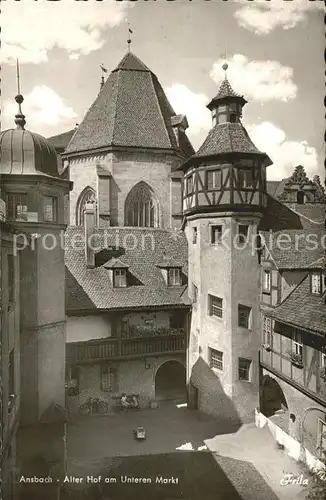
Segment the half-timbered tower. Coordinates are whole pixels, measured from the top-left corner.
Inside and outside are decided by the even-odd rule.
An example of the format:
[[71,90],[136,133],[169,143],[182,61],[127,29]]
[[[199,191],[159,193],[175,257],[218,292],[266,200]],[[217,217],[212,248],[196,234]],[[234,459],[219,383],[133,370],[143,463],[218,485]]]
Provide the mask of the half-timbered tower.
[[207,106],[212,111],[212,128],[197,153],[184,163],[184,182],[183,209],[186,221],[185,226],[189,247],[189,284],[193,305],[188,362],[188,377],[200,409],[236,421],[247,421],[253,418],[253,410],[259,403],[259,289],[260,269],[256,249],[258,237],[258,227],[266,201],[266,167],[272,163],[267,155],[257,150],[241,122],[242,110],[247,100],[234,92],[225,76],[218,93]]

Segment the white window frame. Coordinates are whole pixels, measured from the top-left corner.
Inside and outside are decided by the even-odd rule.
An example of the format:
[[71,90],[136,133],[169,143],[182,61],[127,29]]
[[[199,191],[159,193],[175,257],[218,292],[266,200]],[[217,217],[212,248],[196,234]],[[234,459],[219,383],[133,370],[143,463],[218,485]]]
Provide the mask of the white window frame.
[[[252,329],[252,308],[249,306],[242,304],[238,304],[238,327],[250,330]],[[246,326],[240,324],[240,311],[241,307],[244,313],[245,310],[248,314],[246,318]]]
[[102,392],[115,392],[116,382],[116,370],[113,368],[109,366],[105,365],[100,365],[101,372],[100,387]]
[[265,316],[264,315],[263,322],[263,336],[264,344],[269,346],[272,347],[272,319]]
[[313,272],[311,275],[311,293],[315,295],[320,295],[322,291],[322,277],[320,272]]
[[[43,209],[42,220],[45,222],[57,222],[57,212],[58,202],[57,197],[47,195],[43,195]],[[46,207],[51,207],[50,214],[52,215],[48,216],[48,212],[46,211]],[[47,203],[48,200],[51,203]]]
[[[206,188],[209,189],[221,189],[222,185],[222,171],[219,169],[210,169],[206,171]],[[209,180],[208,182],[209,175],[212,175],[212,185],[209,185]]]
[[220,243],[222,239],[223,231],[223,226],[220,224],[212,224],[214,225],[210,225],[210,242],[212,245],[216,245]]
[[174,268],[168,268],[168,286],[181,286],[181,269],[178,267]]
[[263,292],[267,293],[271,293],[271,283],[272,279],[271,272],[270,270],[263,270]]
[[[245,381],[250,382],[251,380],[252,361],[251,359],[239,357],[238,360],[238,377],[240,381]],[[242,370],[246,370],[246,378],[242,378],[240,375],[240,371]],[[246,362],[247,364],[246,368],[240,367],[240,365],[242,361]]]
[[[219,297],[209,294],[208,298],[209,302],[209,315],[212,316],[220,318],[224,317],[223,316],[223,299]],[[220,305],[214,304],[213,303],[214,299],[218,301],[219,301]],[[214,314],[213,311],[218,312],[218,314]]]
[[114,287],[117,288],[122,288],[126,287],[126,269],[122,268],[115,268],[113,269],[113,273]]
[[19,193],[13,192],[15,193],[8,192],[6,195],[6,208],[7,216],[8,220],[17,221],[27,221],[28,219],[27,195],[27,193]]
[[[238,171],[238,177],[239,181],[240,189],[252,189],[254,184],[254,173],[252,169],[248,168],[240,168]],[[249,176],[249,181],[248,179]]]
[[302,358],[303,354],[303,349],[302,334],[296,330],[293,332],[292,339],[292,351],[296,354],[301,356]]
[[215,369],[222,372],[223,370],[223,352],[213,348],[209,347],[209,360],[210,368]]

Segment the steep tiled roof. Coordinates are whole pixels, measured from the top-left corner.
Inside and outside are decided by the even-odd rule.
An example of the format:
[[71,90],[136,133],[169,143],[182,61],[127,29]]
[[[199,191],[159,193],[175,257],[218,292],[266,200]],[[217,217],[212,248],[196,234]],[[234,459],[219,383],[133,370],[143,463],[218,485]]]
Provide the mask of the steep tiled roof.
[[310,276],[308,275],[289,295],[280,305],[267,314],[269,316],[278,321],[293,325],[311,331],[315,331],[321,334],[326,334],[326,316],[325,293],[321,296],[312,294],[310,290]]
[[289,229],[307,229],[312,228],[317,230],[323,226],[325,214],[324,206],[320,204],[301,205],[295,204],[284,204],[271,196],[267,195],[267,206],[265,210],[263,218],[260,222],[259,229],[265,231],[270,230],[277,231]]
[[63,152],[66,148],[70,141],[76,130],[77,129],[73,129],[66,132],[53,136],[52,136],[47,139],[48,141],[54,148],[57,152]]
[[215,125],[210,131],[206,139],[195,155],[195,157],[202,157],[220,154],[231,153],[252,153],[261,155],[265,155],[258,150],[251,140],[247,132],[241,123],[228,123],[219,124]]
[[176,149],[183,153],[178,146],[172,129],[171,118],[175,114],[156,76],[132,53],[128,53],[110,75],[96,99],[86,114],[64,153],[72,153],[106,147],[131,147],[169,149]]
[[219,99],[223,99],[229,97],[241,97],[239,94],[235,93],[226,77],[222,82],[221,84],[218,92],[214,98],[214,100]]
[[[187,242],[183,232],[175,232],[157,229],[120,228],[96,229],[95,246],[102,249],[96,252],[96,267],[92,269],[86,269],[84,242],[84,227],[68,227],[66,234],[65,242],[66,276],[66,305],[67,311],[97,309],[112,309],[142,307],[183,306],[190,304],[187,293],[187,286],[168,287],[158,266],[164,259],[164,255],[168,255],[172,259],[181,263],[183,275],[187,275],[187,261],[188,257]],[[109,278],[108,270],[103,265],[112,258],[118,259],[129,267],[128,271],[135,282],[126,288],[113,288]]]
[[276,198],[282,194],[284,190],[284,187],[289,178],[285,178],[280,181],[267,181],[266,186],[267,184],[267,193],[271,196],[275,197]]
[[287,229],[271,233],[267,232],[263,233],[266,245],[276,265],[280,269],[306,269],[314,267],[321,268],[325,265],[324,259],[325,253],[325,249],[323,245],[323,240],[324,232],[323,228],[315,229],[306,229],[292,230]]

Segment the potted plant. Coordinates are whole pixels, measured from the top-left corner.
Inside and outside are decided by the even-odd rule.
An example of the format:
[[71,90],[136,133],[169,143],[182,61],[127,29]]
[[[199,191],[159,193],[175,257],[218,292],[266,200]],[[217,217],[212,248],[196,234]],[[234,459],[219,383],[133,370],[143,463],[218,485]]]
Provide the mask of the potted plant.
[[303,368],[303,364],[302,357],[300,354],[290,351],[288,353],[292,364],[298,368]]
[[263,344],[262,348],[263,347],[267,352],[269,352],[273,349],[271,349],[271,345],[269,344]]

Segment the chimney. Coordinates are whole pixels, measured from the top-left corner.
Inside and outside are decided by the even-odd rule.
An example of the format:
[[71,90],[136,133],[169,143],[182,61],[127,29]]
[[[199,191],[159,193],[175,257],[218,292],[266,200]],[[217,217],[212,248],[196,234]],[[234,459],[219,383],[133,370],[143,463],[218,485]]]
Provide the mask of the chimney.
[[94,238],[91,238],[94,232],[95,222],[95,203],[86,203],[84,213],[85,238],[85,254],[86,264],[87,268],[95,268],[95,252],[92,248],[92,243],[94,246]]
[[180,144],[180,133],[184,133],[187,128],[188,128],[188,124],[187,119],[185,115],[176,115],[171,117],[171,123],[172,127],[177,143],[178,147]]
[[98,181],[98,200],[99,222],[99,226],[110,226],[110,222],[111,192],[111,172],[109,171],[107,166],[97,165],[96,167],[97,171]]

